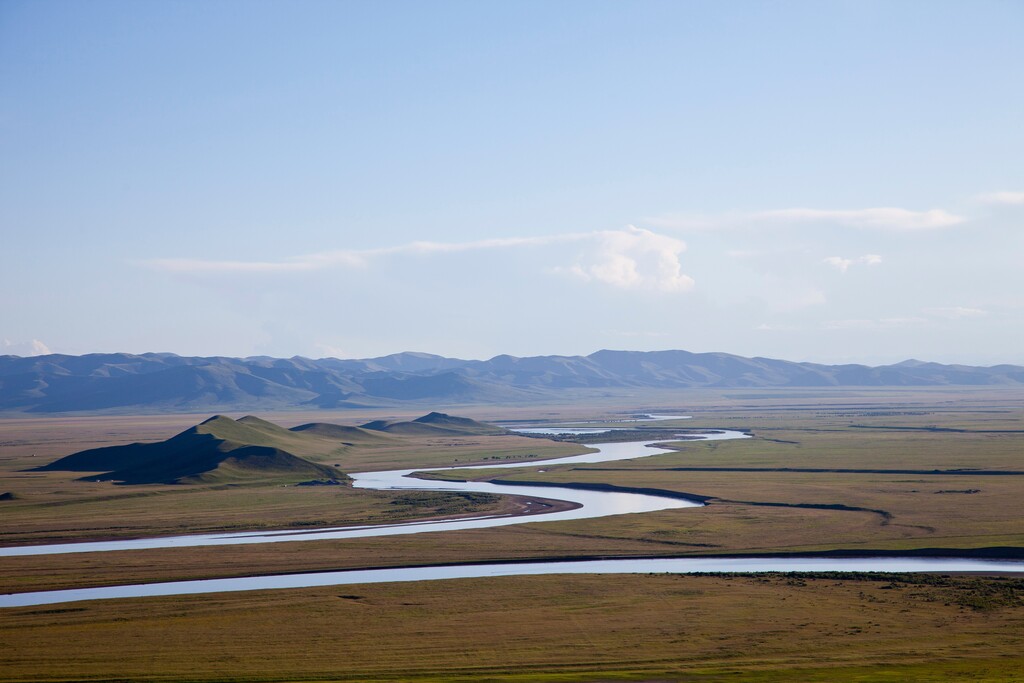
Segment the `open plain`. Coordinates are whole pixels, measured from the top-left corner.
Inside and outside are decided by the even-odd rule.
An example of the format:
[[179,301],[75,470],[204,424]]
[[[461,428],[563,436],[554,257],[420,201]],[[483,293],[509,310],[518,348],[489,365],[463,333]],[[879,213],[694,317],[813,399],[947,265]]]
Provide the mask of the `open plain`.
[[[967,577],[942,580],[908,576],[628,576],[514,577],[94,602],[2,611],[0,674],[5,680],[419,680],[676,680],[837,680],[944,680],[970,671],[979,680],[1012,680],[1021,666],[1022,586],[1018,579]],[[377,538],[0,558],[1,592],[340,569],[519,560],[705,555],[878,554],[1021,557],[1024,544],[1024,400],[1015,390],[826,390],[677,392],[672,403],[656,391],[630,405],[596,399],[586,405],[450,409],[480,419],[531,425],[620,418],[648,411],[694,416],[668,424],[683,429],[741,429],[755,438],[720,442],[671,441],[672,453],[608,463],[540,465],[542,459],[587,451],[582,443],[521,436],[394,436],[387,443],[352,444],[308,457],[346,471],[477,463],[482,468],[429,475],[569,484],[600,484],[690,493],[708,499],[707,507],[559,522],[528,519],[515,526]],[[80,449],[165,438],[208,416],[13,418],[0,423],[5,500],[0,531],[5,545],[231,530],[376,523],[496,512],[521,513],[526,501],[443,492],[383,491],[251,481],[244,484],[127,485],[79,480],[81,473],[26,471]],[[355,424],[383,413],[281,413],[259,416],[286,426],[315,421]],[[486,469],[520,459],[523,468]]]

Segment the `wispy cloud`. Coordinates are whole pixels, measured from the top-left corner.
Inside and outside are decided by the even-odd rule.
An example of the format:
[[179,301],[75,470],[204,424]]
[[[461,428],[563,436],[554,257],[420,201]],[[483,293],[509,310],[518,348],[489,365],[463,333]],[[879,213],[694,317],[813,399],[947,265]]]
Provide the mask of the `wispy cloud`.
[[882,256],[875,254],[868,254],[855,258],[846,258],[835,256],[824,258],[823,262],[835,268],[844,274],[853,265],[859,265],[874,266],[882,263]]
[[794,325],[771,323],[761,323],[752,329],[756,331],[768,331],[772,332],[783,331],[783,332],[790,331],[797,331],[803,328]]
[[1000,191],[980,194],[975,197],[977,201],[988,204],[1005,205],[1024,205],[1024,191]]
[[968,218],[940,209],[918,211],[895,207],[878,207],[858,209],[828,209],[792,208],[751,212],[734,212],[716,215],[701,215],[669,214],[650,218],[646,221],[661,228],[696,230],[704,230],[813,224],[829,224],[852,228],[903,231],[924,231],[945,228],[966,222]]
[[927,230],[947,227],[965,222],[965,218],[940,209],[917,211],[893,207],[883,207],[852,210],[823,210],[804,208],[799,208],[759,212],[755,217],[769,222],[792,223],[833,223],[849,227],[897,230]]
[[358,268],[367,266],[375,258],[401,254],[424,255],[463,252],[529,246],[542,246],[559,242],[572,242],[592,238],[596,233],[572,233],[549,236],[518,238],[504,238],[452,243],[417,241],[390,247],[356,250],[331,250],[292,257],[279,261],[243,261],[188,259],[152,259],[139,262],[143,266],[157,270],[182,273],[284,273],[317,270],[335,267]]
[[988,311],[977,308],[954,306],[956,307],[936,307],[924,309],[924,312],[929,315],[953,320],[969,318],[980,318],[988,315]]
[[217,261],[197,259],[155,259],[140,261],[140,265],[156,270],[177,273],[270,273],[304,271],[313,270],[324,266],[313,261],[311,257],[298,257],[290,260],[277,262],[247,261]]
[[600,233],[565,233],[553,235],[530,237],[496,238],[483,240],[452,243],[417,241],[398,246],[368,250],[359,253],[365,254],[370,256],[407,253],[420,254],[453,253],[471,251],[534,246],[544,246],[556,243],[576,242],[592,238]]
[[918,327],[928,324],[928,319],[920,317],[892,317],[890,318],[868,319],[856,319],[834,320],[825,322],[823,326],[825,330],[863,330],[886,329]]
[[265,274],[302,272],[334,268],[367,268],[377,259],[401,255],[425,256],[479,251],[550,246],[557,244],[579,244],[582,248],[570,265],[553,268],[554,272],[570,275],[579,279],[625,289],[677,292],[688,291],[694,287],[694,281],[682,272],[680,257],[687,247],[682,240],[632,226],[623,229],[577,233],[567,233],[534,237],[518,237],[447,243],[443,242],[419,241],[388,247],[358,250],[331,250],[287,258],[279,261],[243,261],[188,259],[155,259],[138,262],[145,267],[170,273],[225,274],[242,273]]

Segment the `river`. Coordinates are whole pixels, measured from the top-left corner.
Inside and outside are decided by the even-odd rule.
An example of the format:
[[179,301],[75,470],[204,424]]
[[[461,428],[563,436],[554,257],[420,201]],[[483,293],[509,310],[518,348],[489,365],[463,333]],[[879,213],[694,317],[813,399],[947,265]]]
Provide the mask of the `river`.
[[[176,595],[385,582],[568,573],[670,573],[800,571],[970,572],[1024,573],[1024,562],[949,558],[907,558],[743,557],[723,558],[689,558],[627,559],[436,566],[279,575],[173,582],[0,595],[0,607],[15,607],[85,600]],[[245,532],[0,548],[0,556],[32,555],[283,542],[370,537],[492,527],[529,522],[576,519],[700,506],[700,501],[631,492],[588,491],[570,488],[489,484],[485,482],[456,482],[410,478],[417,469],[353,473],[354,486],[363,488],[486,492],[562,500],[577,504],[576,508],[526,517],[509,515],[365,526],[337,527],[298,531]],[[555,464],[610,462],[672,452],[668,449],[645,446],[643,442],[595,443],[593,453],[537,462],[487,465],[487,469],[532,467],[539,469]],[[712,440],[748,438],[747,434],[726,429],[685,437]],[[527,428],[534,433],[580,433],[566,428]],[[649,416],[646,420],[682,419],[682,416]],[[596,435],[617,429],[581,428]],[[436,469],[431,471],[474,469],[465,466]]]
[[[610,492],[559,487],[499,484],[484,482],[458,482],[412,478],[414,472],[494,468],[542,468],[555,464],[596,463],[636,458],[672,452],[668,449],[645,446],[643,442],[619,442],[593,445],[597,452],[542,461],[426,469],[422,468],[352,473],[353,487],[384,490],[427,490],[489,493],[565,501],[573,504],[574,508],[551,512],[538,512],[525,517],[518,515],[495,515],[456,519],[408,522],[395,524],[334,527],[294,530],[254,531],[87,542],[20,546],[0,548],[0,557],[210,546],[313,541],[400,535],[506,526],[526,522],[575,520],[614,515],[703,506],[698,500],[630,492]],[[747,434],[730,430],[718,430],[697,434],[684,434],[685,438],[704,440],[723,440],[749,438]],[[681,419],[681,416],[651,416],[648,420]],[[565,433],[555,428],[549,428],[548,433]],[[602,429],[606,433],[617,429]]]

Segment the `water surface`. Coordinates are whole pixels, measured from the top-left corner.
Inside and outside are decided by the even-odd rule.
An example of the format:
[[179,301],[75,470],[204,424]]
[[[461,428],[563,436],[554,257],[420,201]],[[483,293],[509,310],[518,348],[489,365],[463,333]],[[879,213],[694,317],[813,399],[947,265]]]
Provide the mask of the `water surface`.
[[[423,468],[352,473],[353,487],[383,490],[426,490],[487,493],[559,500],[573,504],[574,508],[550,512],[543,511],[529,515],[495,515],[456,519],[294,530],[254,531],[73,543],[21,546],[0,548],[0,557],[209,546],[236,545],[375,537],[495,527],[531,522],[572,520],[702,506],[700,501],[638,493],[593,491],[561,487],[497,484],[486,482],[454,482],[414,478],[410,476]],[[578,463],[597,463],[636,458],[673,452],[669,449],[646,446],[642,441],[592,445],[596,452],[575,456],[522,463],[433,468],[428,471],[443,471],[486,468],[525,468]],[[700,440],[717,440],[749,438],[747,434],[735,431],[716,431],[697,435],[679,435]],[[678,419],[678,416],[660,416],[645,420]]]
[[531,562],[485,565],[457,565],[314,573],[187,581],[0,595],[0,607],[19,607],[101,599],[132,598],[360,584],[548,574],[603,574],[761,572],[782,572],[797,571],[920,572],[947,573],[951,572],[1024,573],[1024,562],[949,558],[753,558],[688,558],[628,559],[564,562]]

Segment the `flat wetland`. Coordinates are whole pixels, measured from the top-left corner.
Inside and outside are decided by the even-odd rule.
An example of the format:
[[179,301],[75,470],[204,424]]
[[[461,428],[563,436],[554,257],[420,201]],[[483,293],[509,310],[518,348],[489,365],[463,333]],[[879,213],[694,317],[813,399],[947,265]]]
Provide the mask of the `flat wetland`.
[[[3,610],[0,619],[0,680],[537,680],[570,681],[596,680],[1024,680],[1022,590],[1019,579],[960,577],[941,582],[859,576],[578,576],[513,577],[93,602]],[[381,538],[0,558],[0,593],[157,581],[470,561],[745,554],[914,552],[1024,556],[1024,392],[1009,388],[644,392],[625,401],[595,396],[571,405],[474,407],[445,406],[445,411],[484,420],[538,424],[622,417],[647,412],[695,416],[675,424],[684,429],[742,429],[756,438],[721,442],[673,441],[676,452],[611,463],[543,465],[541,459],[585,452],[582,444],[516,436],[396,437],[394,444],[346,446],[306,457],[351,471],[523,461],[523,468],[452,473],[448,476],[549,483],[606,484],[684,492],[709,498],[708,507],[560,522],[525,521],[516,526]],[[0,419],[0,495],[0,546],[231,530],[383,523],[424,518],[521,511],[524,501],[428,492],[391,492],[254,482],[243,485],[119,485],[75,480],[81,473],[24,471],[85,448],[167,438],[210,415]],[[389,414],[365,412],[259,414],[286,427],[316,420],[352,425]]]

